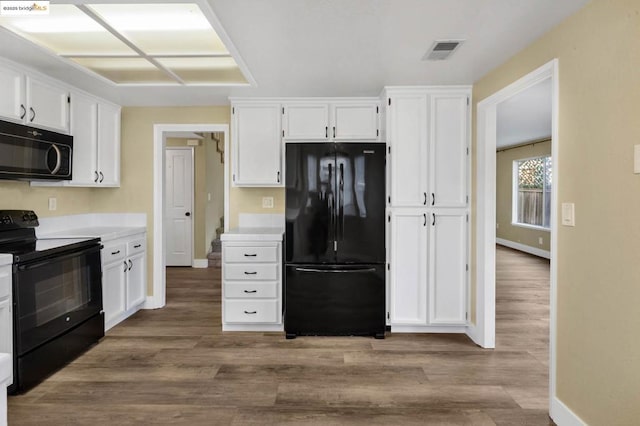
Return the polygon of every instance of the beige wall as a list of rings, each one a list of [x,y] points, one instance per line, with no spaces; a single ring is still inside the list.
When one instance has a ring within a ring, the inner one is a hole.
[[[546,141],[524,146],[512,148],[497,152],[496,165],[496,221],[499,226],[496,230],[496,237],[546,251],[550,251],[550,231],[532,229],[512,225],[513,173],[513,161],[523,159],[551,155],[551,141]],[[539,244],[539,238],[543,238],[543,244]]]
[[[640,220],[640,175],[633,174],[633,145],[640,142],[640,48],[640,3],[636,0],[593,0],[584,8],[476,83],[474,87],[474,100],[478,102],[554,58],[559,58],[559,149],[557,182],[560,202],[574,202],[576,210],[576,227],[558,226],[558,254],[557,396],[582,419],[592,425],[636,425],[640,416],[638,400],[640,379],[640,340],[637,336],[640,329]]]
[[[0,180],[0,197],[2,209],[17,209],[34,210],[41,217],[47,217],[88,213],[93,212],[92,203],[96,189],[85,188],[31,187],[28,182],[6,181]],[[48,211],[48,201],[49,197],[55,197],[57,200],[57,209],[54,211]],[[112,189],[104,189],[107,191],[112,191]]]
[[[224,158],[216,149],[216,142],[210,138],[209,133],[205,141],[206,163],[206,192],[211,195],[211,199],[207,202],[206,213],[206,238],[205,240],[207,253],[210,250],[210,245],[215,236],[216,229],[221,226],[220,220],[224,215]],[[217,136],[219,138],[221,147],[224,148],[224,133],[218,133]]]

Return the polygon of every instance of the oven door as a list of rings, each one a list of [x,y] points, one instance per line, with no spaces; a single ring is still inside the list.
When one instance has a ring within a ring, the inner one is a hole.
[[[14,265],[14,285],[16,350],[18,357],[53,339],[102,311],[100,244],[87,248]]]

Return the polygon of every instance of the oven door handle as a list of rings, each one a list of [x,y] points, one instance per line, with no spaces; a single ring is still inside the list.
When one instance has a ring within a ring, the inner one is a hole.
[[[19,263],[17,267],[19,271],[25,271],[38,268],[58,261],[67,259],[90,253],[94,251],[99,251],[101,246],[97,245],[96,246],[86,249],[71,252],[60,256],[56,255],[49,256],[44,260],[32,263],[28,263],[20,264]]]

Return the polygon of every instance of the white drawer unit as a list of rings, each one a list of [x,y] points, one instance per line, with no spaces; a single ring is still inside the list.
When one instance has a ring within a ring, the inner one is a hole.
[[[251,241],[247,240],[239,241],[227,241],[223,239],[223,264],[222,268],[223,286],[223,300],[222,307],[223,331],[283,331],[282,316],[282,241]]]
[[[12,265],[0,266],[0,353],[7,353],[11,355],[11,359],[13,359],[13,316],[12,307],[13,303],[12,298]],[[6,383],[7,387],[13,383],[13,369],[12,370]],[[5,392],[4,389],[0,392]]]

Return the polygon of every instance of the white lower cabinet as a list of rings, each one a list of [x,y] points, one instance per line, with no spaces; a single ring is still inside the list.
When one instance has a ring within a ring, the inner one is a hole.
[[[12,265],[0,266],[0,353],[9,353],[12,357],[13,351],[13,317],[12,306],[13,302],[12,297]],[[6,383],[7,386],[13,384],[13,370],[11,370],[11,374]]]
[[[139,310],[146,298],[146,233],[133,236],[106,242],[102,250],[103,278],[102,286],[103,294],[103,307],[105,318],[105,332]]]
[[[463,326],[467,324],[467,287],[468,277],[467,254],[467,215],[465,210],[393,209],[390,214],[391,229],[390,234],[390,266],[389,270],[390,290],[390,303],[389,322],[393,331],[447,331],[447,326]]]
[[[281,242],[263,241],[223,241],[222,270],[223,282],[222,325],[224,331],[278,331],[283,329],[282,320],[282,277]]]

